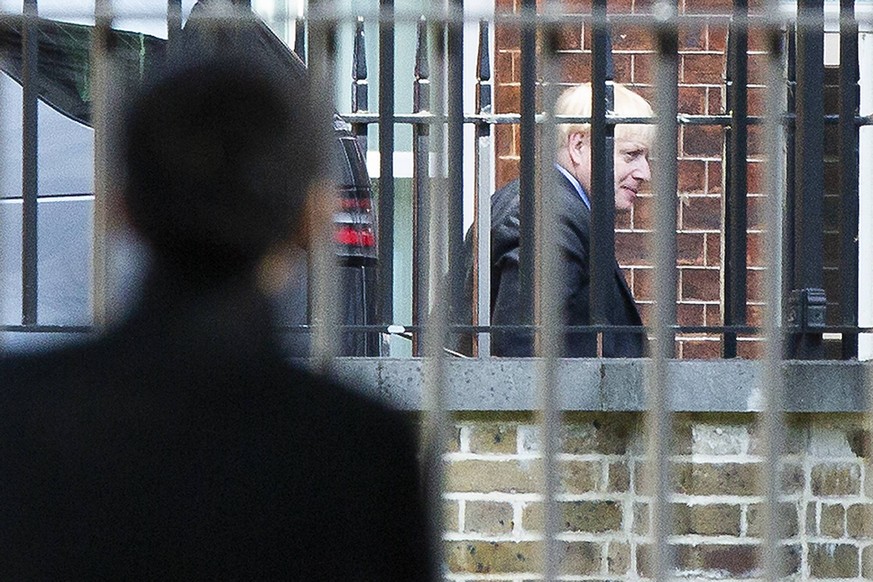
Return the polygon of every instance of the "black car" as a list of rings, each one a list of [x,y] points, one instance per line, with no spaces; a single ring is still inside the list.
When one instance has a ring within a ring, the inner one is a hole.
[[[88,326],[91,322],[91,262],[93,239],[93,135],[91,115],[89,56],[93,27],[38,19],[39,52],[37,81],[39,97],[38,216],[39,324],[43,326]],[[367,325],[376,321],[376,219],[364,157],[348,125],[336,114],[334,122],[336,179],[339,201],[334,221],[341,325]],[[8,328],[21,324],[22,269],[21,252],[21,144],[22,18],[0,19],[0,129],[4,136],[0,167],[0,323]],[[112,30],[112,59],[124,85],[134,86],[160,71],[169,53],[166,40],[140,33]],[[289,356],[308,355],[309,298],[307,268],[301,261],[288,289],[279,299],[280,324],[287,329]],[[256,50],[292,79],[306,74],[306,65],[256,17],[246,36],[234,35],[234,42],[248,43],[247,50]],[[115,294],[125,303],[135,293],[145,257],[133,240],[110,241],[116,268]],[[226,39],[216,38],[212,28],[200,26],[196,16],[209,10],[209,0],[197,3],[174,49],[191,58],[218,50]],[[380,334],[359,332],[343,333],[340,354],[352,356],[380,355]],[[49,341],[51,334],[16,331],[5,333],[5,346],[31,346]]]

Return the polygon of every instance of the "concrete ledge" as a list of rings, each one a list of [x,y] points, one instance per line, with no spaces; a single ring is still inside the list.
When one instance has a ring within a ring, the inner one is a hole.
[[[758,361],[736,360],[701,361],[678,360],[668,363],[669,383],[668,403],[671,410],[679,412],[755,412],[763,408],[765,364]],[[531,410],[538,408],[535,380],[542,360],[493,358],[485,360],[445,359],[445,400],[448,409],[460,411],[498,411]],[[558,361],[557,378],[560,408],[569,411],[642,411],[646,409],[645,377],[648,360],[579,359]],[[789,361],[782,364],[785,389],[782,410],[789,412],[863,412],[867,406],[866,386],[873,378],[873,363],[832,361]],[[401,409],[418,410],[422,407],[425,362],[421,359],[340,358],[335,361],[332,372],[337,378]]]

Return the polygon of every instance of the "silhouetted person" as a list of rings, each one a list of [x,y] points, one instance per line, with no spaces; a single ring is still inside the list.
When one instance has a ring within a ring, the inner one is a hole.
[[[176,69],[137,97],[125,119],[121,149],[126,174],[122,199],[128,222],[151,248],[155,262],[142,301],[129,318],[93,341],[54,352],[0,359],[0,576],[4,579],[164,579],[429,580],[429,556],[412,433],[400,415],[327,380],[285,364],[273,335],[268,291],[275,287],[277,258],[290,240],[306,243],[309,207],[330,208],[331,191],[322,187],[329,117],[309,100],[305,82],[294,86],[251,63],[237,65],[213,62]],[[307,195],[322,195],[307,207]]]

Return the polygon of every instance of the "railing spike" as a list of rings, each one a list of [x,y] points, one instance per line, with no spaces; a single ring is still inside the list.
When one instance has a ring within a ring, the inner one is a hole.
[[[352,112],[362,112],[368,110],[368,73],[364,32],[364,21],[362,17],[358,17],[356,24],[354,41],[352,71]]]

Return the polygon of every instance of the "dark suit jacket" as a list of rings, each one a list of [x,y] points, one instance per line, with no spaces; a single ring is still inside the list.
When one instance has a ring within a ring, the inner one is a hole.
[[[139,311],[117,329],[91,343],[53,353],[0,360],[0,575],[4,579],[184,579],[409,580],[429,579],[429,548],[412,433],[400,415],[329,381],[285,364],[274,342],[266,299],[244,284],[225,283],[206,292],[171,284],[156,285]]]
[[[560,296],[563,322],[567,325],[590,325],[589,233],[590,212],[573,186],[562,173],[555,170],[556,191],[552,193],[557,203],[556,240],[560,250]],[[491,325],[506,325],[521,324],[524,312],[533,313],[531,303],[533,296],[531,289],[521,293],[519,281],[519,181],[515,180],[497,191],[491,198]],[[613,261],[614,266],[609,293],[608,324],[641,326],[642,322],[635,301],[617,262]],[[493,331],[492,336],[492,354],[498,356],[533,356],[533,332],[517,331]],[[603,334],[603,356],[608,357],[642,357],[645,352],[646,340],[644,334],[609,332]],[[451,311],[454,322],[470,322],[470,303],[472,295],[472,242],[468,232],[466,244],[466,271],[465,292],[461,302],[453,301]],[[563,357],[596,357],[596,334],[569,331],[565,337]],[[468,351],[469,335],[456,344],[461,351]]]

